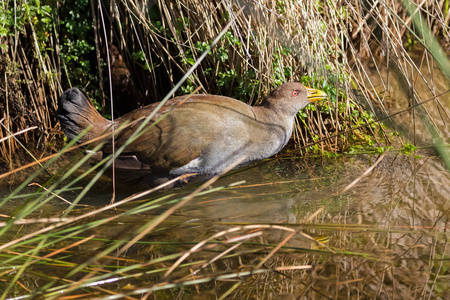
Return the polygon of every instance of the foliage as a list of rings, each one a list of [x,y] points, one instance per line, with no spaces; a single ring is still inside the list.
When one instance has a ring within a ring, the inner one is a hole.
[[[0,30],[0,38],[12,38],[23,35],[28,34],[30,30],[35,34],[38,47],[34,51],[34,57],[40,56],[44,59],[55,51],[48,43],[51,35],[56,31],[58,32],[57,38],[59,38],[60,55],[69,81],[76,85],[84,85],[89,82],[95,82],[98,77],[92,63],[95,56],[93,52],[94,48],[94,38],[90,5],[88,0],[83,0],[72,3],[67,3],[64,1],[46,0],[42,1],[36,0],[29,0],[25,1],[17,1],[17,7],[13,5],[16,1],[6,2],[10,5],[0,7],[0,22],[4,25]],[[61,9],[57,10],[56,2],[61,5]],[[9,44],[2,44],[2,48],[7,48]],[[57,19],[60,19],[60,23],[56,24]]]
[[[412,145],[414,144],[409,143],[405,143],[402,147],[402,152],[408,155],[412,154],[416,149],[416,146]]]
[[[44,46],[45,41],[52,29],[51,7],[48,5],[41,5],[39,0],[32,0],[30,1],[18,2],[15,6],[12,1],[4,3],[4,5],[0,6],[0,23],[3,25],[0,28],[0,38],[9,37],[13,37],[17,34],[24,34],[27,25],[32,24],[36,26],[35,29],[38,40],[40,46]],[[8,44],[2,44],[2,48],[7,49]]]
[[[72,80],[74,85],[84,85],[93,81],[95,86],[95,81],[98,77],[93,63],[92,62],[95,57],[93,54],[94,49],[94,36],[91,12],[89,0],[77,1],[70,5],[63,5],[61,11],[60,35],[61,57],[63,58],[65,66],[70,74],[69,80]]]

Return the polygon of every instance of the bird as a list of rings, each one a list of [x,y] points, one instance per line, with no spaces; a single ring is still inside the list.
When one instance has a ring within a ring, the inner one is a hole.
[[[319,90],[307,87],[298,82],[288,82],[277,87],[263,99],[259,105],[251,106],[239,100],[219,95],[199,94],[180,96],[171,99],[164,103],[155,114],[154,111],[162,102],[157,102],[134,110],[112,121],[105,118],[98,112],[85,92],[75,87],[64,92],[59,99],[57,113],[63,132],[69,140],[79,138],[78,143],[85,143],[105,136],[101,150],[103,154],[110,154],[116,149],[126,145],[122,154],[137,163],[125,163],[119,160],[117,165],[132,169],[132,165],[147,169],[157,178],[168,178],[193,173],[198,175],[205,174],[211,176],[222,172],[234,163],[237,159],[241,158],[240,165],[270,157],[276,154],[288,143],[293,131],[294,119],[298,112],[310,103],[327,98],[327,94]],[[127,141],[151,113],[154,113],[141,135],[127,145]],[[80,138],[78,134],[90,127],[88,132]],[[114,139],[110,135],[114,129]]]

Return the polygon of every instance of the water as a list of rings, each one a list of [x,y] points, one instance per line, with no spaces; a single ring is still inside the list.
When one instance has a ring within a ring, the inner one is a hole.
[[[360,177],[377,160],[377,156],[346,156],[335,159],[294,159],[278,158],[237,170],[214,183],[213,187],[227,186],[236,182],[246,181],[239,185],[194,198],[177,211],[154,231],[140,240],[150,242],[175,242],[173,246],[140,244],[132,247],[124,258],[144,262],[150,258],[185,250],[221,231],[249,224],[276,224],[296,229],[313,237],[312,241],[298,233],[285,244],[294,250],[282,250],[267,262],[266,267],[285,265],[314,265],[313,271],[298,271],[292,279],[274,274],[269,277],[275,283],[266,291],[272,293],[300,295],[304,293],[306,298],[323,297],[319,294],[343,297],[347,295],[381,298],[390,297],[408,299],[440,295],[443,299],[449,296],[448,234],[450,211],[450,177],[443,164],[431,151],[422,151],[411,156],[394,152],[387,154],[367,176]],[[164,205],[156,209],[124,217],[112,222],[101,224],[81,234],[84,238],[91,234],[96,237],[93,241],[77,247],[78,256],[69,255],[71,262],[82,262],[89,258],[89,253],[105,247],[104,240],[132,239],[139,227],[166,211],[172,205]],[[88,207],[82,206],[73,211],[70,216],[83,215],[110,202],[111,180],[104,176],[82,201]],[[119,208],[118,213],[111,210],[95,215],[96,219],[111,217],[162,196],[172,194],[174,199],[192,192],[200,184],[196,184],[153,194]],[[249,238],[247,242],[270,244],[280,243],[288,234],[283,230],[265,228],[260,236]],[[68,205],[55,198],[28,218],[58,217]],[[215,265],[214,270],[236,269],[240,264],[251,264],[256,257],[264,257],[268,252],[257,254],[241,254],[239,260],[228,258]],[[122,186],[118,183],[116,201],[140,190],[139,186]],[[1,209],[4,214],[10,214],[25,200],[17,199]],[[25,227],[11,231],[14,235],[34,232],[39,225]],[[326,249],[313,241],[326,240],[325,246],[340,254],[315,253]],[[244,229],[221,236],[218,240],[252,232]],[[190,258],[211,258],[211,253],[205,249]],[[80,190],[62,194],[70,202],[79,194]],[[63,276],[69,270],[55,266],[54,272]],[[131,281],[116,284],[114,290],[120,291]],[[341,191],[357,178],[361,179],[346,192]],[[212,289],[221,290],[213,285],[202,285],[201,291]],[[209,246],[212,251],[224,251],[222,246]],[[248,288],[239,290],[241,296],[251,293]],[[39,266],[32,269],[48,272],[51,265],[42,270]],[[254,285],[261,287],[263,281],[255,279]],[[240,252],[253,247],[243,245]],[[296,280],[302,280],[306,285],[299,285]],[[226,281],[218,286],[229,287]],[[158,280],[151,275],[148,280]],[[128,263],[117,261],[119,265]]]

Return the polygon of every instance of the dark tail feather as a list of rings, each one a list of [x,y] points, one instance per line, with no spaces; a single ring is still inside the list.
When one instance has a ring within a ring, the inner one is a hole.
[[[109,129],[111,122],[100,115],[91,101],[84,92],[77,88],[72,88],[63,93],[59,101],[57,113],[62,129],[69,140],[72,140],[85,129],[91,126],[90,131],[78,141],[79,143],[86,142],[103,134]]]

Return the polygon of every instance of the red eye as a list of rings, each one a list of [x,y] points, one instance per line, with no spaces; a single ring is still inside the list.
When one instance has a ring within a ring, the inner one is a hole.
[[[292,92],[292,96],[294,96],[294,97],[298,96],[299,92],[300,91],[295,90],[293,91]]]

